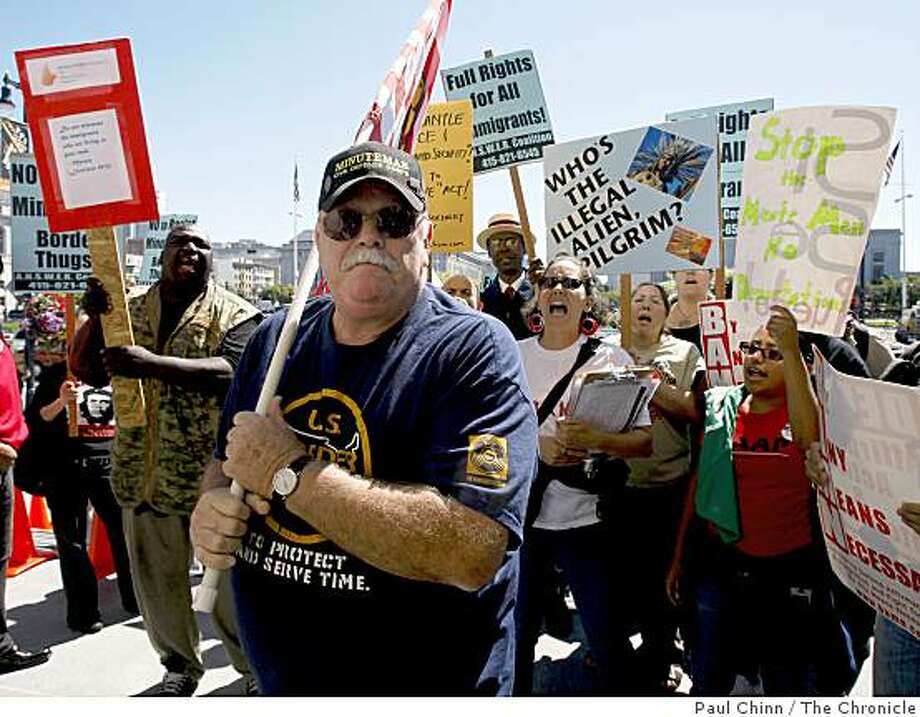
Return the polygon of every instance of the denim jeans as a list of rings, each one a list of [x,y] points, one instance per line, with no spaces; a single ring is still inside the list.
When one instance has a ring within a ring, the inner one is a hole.
[[[633,650],[628,639],[630,626],[622,620],[626,613],[624,597],[631,587],[621,574],[615,587],[612,578],[611,551],[627,548],[611,544],[610,533],[602,522],[588,526],[564,530],[528,529],[521,550],[520,584],[515,615],[517,638],[514,695],[525,696],[532,693],[534,653],[543,614],[539,600],[541,584],[548,580],[554,565],[558,566],[572,591],[589,646],[601,672],[602,691],[606,694],[628,694],[633,683]]]
[[[826,652],[844,652],[840,659],[852,666],[852,655],[833,611],[830,593],[820,567],[818,548],[812,546],[784,555],[768,558],[751,558],[710,539],[707,545],[706,566],[699,577],[695,593],[699,635],[692,657],[693,679],[691,694],[705,696],[729,695],[738,673],[751,664],[759,671],[765,696],[820,695],[819,672],[827,661]]]
[[[920,696],[920,641],[909,633],[883,617],[877,616],[875,628],[875,648],[873,660],[873,695],[878,696]]]

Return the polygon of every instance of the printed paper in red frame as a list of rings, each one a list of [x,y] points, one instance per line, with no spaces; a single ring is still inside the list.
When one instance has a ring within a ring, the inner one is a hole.
[[[159,219],[130,44],[128,38],[20,51],[15,53],[28,121],[31,132],[49,226],[55,232],[131,223]],[[65,207],[61,185],[54,159],[49,121],[57,118],[102,110],[113,110],[117,118],[130,189],[131,198],[69,209]],[[113,84],[99,84],[95,86],[35,94],[27,70],[27,61],[61,55],[96,51],[112,49],[116,52],[119,80]]]

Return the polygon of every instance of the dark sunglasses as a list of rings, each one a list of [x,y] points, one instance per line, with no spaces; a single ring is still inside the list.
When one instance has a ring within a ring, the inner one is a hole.
[[[539,282],[540,289],[552,289],[559,285],[568,290],[576,290],[586,284],[582,279],[577,278],[557,276],[553,277],[543,276]]]
[[[373,220],[377,230],[384,238],[393,239],[403,239],[410,235],[415,228],[418,218],[418,214],[408,208],[394,205],[385,207],[366,214],[348,207],[334,208],[324,215],[323,226],[325,234],[330,238],[336,241],[348,241],[357,237],[360,233],[365,220]]]
[[[776,362],[782,360],[783,356],[782,352],[775,348],[765,347],[748,342],[740,342],[739,347],[744,354],[752,356],[759,352],[764,359]]]
[[[505,236],[493,237],[489,239],[487,243],[489,248],[495,250],[504,247],[513,248],[524,242],[518,235],[507,235]]]
[[[211,247],[210,243],[202,237],[191,234],[177,234],[171,236],[166,242],[165,246],[170,247],[182,247],[190,243],[199,249],[206,251],[210,251]]]

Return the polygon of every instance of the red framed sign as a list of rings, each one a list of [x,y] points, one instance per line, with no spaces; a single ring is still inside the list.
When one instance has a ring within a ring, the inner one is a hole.
[[[20,51],[15,53],[49,225],[53,232],[154,220],[159,218],[129,39],[117,39],[97,42]]]

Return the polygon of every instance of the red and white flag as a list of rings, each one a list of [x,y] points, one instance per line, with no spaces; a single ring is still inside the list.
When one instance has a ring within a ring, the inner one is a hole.
[[[421,126],[436,77],[440,60],[440,49],[446,34],[452,0],[431,0],[419,23],[410,35],[395,62],[387,74],[369,111],[359,127],[355,140],[355,144],[367,141],[376,141],[412,152],[417,134]]]
[[[321,269],[317,273],[316,278],[312,287],[309,295],[311,298],[325,295],[331,293],[329,285]]]

